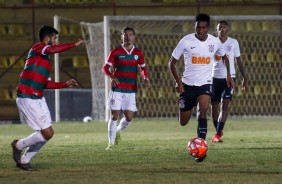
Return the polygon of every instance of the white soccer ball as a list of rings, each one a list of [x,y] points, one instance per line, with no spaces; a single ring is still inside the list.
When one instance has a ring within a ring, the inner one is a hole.
[[[88,116],[87,116],[83,118],[83,122],[85,123],[90,122],[92,121],[92,117]]]

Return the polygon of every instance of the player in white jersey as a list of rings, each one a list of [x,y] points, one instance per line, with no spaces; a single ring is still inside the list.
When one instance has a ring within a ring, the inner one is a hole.
[[[207,33],[210,23],[210,17],[206,14],[198,14],[195,19],[195,33],[189,34],[182,38],[172,53],[169,63],[169,69],[176,83],[177,92],[180,93],[179,102],[179,119],[180,125],[185,126],[191,118],[193,106],[197,106],[197,116],[198,124],[197,133],[198,137],[205,139],[207,132],[207,112],[209,108],[212,91],[212,72],[215,54],[220,55],[225,61],[227,68],[227,73],[229,73],[229,62],[221,43],[217,38]],[[185,68],[182,79],[179,76],[175,65],[182,55],[184,56]],[[229,74],[227,77],[227,84],[233,86],[233,82]],[[198,162],[204,161],[205,155],[204,157],[195,159]]]
[[[222,142],[221,136],[223,135],[223,130],[228,114],[228,107],[233,95],[233,88],[227,87],[225,80],[227,72],[221,57],[219,56],[214,57],[216,60],[214,64],[213,71],[213,85],[212,108],[212,115],[214,126],[216,130],[211,142]],[[242,61],[240,57],[240,50],[239,45],[237,40],[228,36],[228,23],[225,21],[220,21],[217,26],[218,40],[222,42],[226,53],[229,59],[230,71],[231,76],[235,82],[236,73],[235,68],[235,58],[240,72],[243,78],[242,83],[242,91],[245,92],[247,85],[247,79]],[[220,105],[221,102],[221,107]]]

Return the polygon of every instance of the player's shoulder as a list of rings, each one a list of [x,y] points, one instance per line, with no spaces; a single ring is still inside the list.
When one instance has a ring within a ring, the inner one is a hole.
[[[181,39],[183,40],[192,40],[196,39],[195,34],[196,33],[190,33],[192,34],[188,34]]]
[[[236,39],[232,37],[230,37],[228,36],[229,41],[232,42],[238,42],[237,39]]]
[[[39,43],[35,43],[32,47],[32,49],[36,49],[43,48],[47,45],[41,42],[37,42]]]
[[[215,41],[219,41],[219,39],[213,35],[209,34],[208,35],[208,39],[211,40]]]

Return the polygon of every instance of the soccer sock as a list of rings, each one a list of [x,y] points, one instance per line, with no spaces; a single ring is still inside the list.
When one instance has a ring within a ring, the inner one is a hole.
[[[110,119],[108,123],[108,134],[109,144],[112,144],[112,146],[115,142],[116,133],[117,129],[117,120],[113,121],[115,120]]]
[[[218,121],[217,120],[213,121],[213,123],[216,131],[217,129]]]
[[[125,120],[127,119],[124,117],[123,117],[120,122],[119,127],[118,125],[117,131],[120,133],[131,123]]]
[[[31,146],[41,142],[45,142],[47,141],[42,135],[40,131],[37,131],[31,134],[27,137],[19,140],[16,145],[16,146],[19,150],[23,150],[23,149]]]
[[[221,135],[220,134],[222,131],[224,127],[225,123],[223,122],[219,122],[217,128],[217,135]]]
[[[24,164],[29,163],[30,161],[39,151],[47,142],[47,141],[45,142],[40,142],[27,148],[25,152],[22,156],[21,159],[21,163]]]
[[[207,119],[205,118],[200,118],[202,119],[198,119],[198,130],[197,128],[198,137],[199,137],[205,140],[207,132]]]

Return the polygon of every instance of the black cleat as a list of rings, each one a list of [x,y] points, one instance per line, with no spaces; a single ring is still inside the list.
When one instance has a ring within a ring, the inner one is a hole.
[[[34,171],[33,167],[29,164],[31,163],[26,163],[28,164],[19,164],[19,167],[18,168],[28,171]]]
[[[202,162],[206,157],[206,155],[204,155],[204,156],[199,158],[195,158],[195,161],[198,162]]]
[[[16,163],[16,166],[19,167],[21,163],[21,156],[22,150],[19,150],[16,146],[16,142],[17,144],[18,140],[13,140],[11,144],[13,152],[13,158]]]

